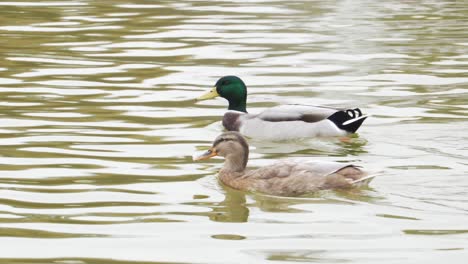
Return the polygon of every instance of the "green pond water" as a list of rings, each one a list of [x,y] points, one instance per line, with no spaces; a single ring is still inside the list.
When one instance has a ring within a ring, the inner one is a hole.
[[[468,253],[468,6],[467,1],[280,1],[273,0],[227,1],[110,0],[50,1],[0,2],[0,263],[296,263],[467,263]],[[249,167],[259,167],[279,158],[306,158],[329,161],[354,162],[371,170],[384,171],[368,188],[348,191],[326,191],[299,198],[276,197],[235,191],[219,184],[215,175],[222,164],[222,159],[193,163],[192,153],[206,149],[223,129],[220,120],[227,107],[223,99],[197,102],[193,99],[210,89],[222,75],[238,75],[247,83],[249,90],[249,111],[255,113],[271,106],[289,103],[359,107],[371,116],[348,142],[328,137],[275,143],[252,139]]]

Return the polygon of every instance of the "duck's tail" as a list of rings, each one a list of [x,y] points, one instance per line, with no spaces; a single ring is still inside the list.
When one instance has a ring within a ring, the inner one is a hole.
[[[377,176],[381,174],[382,173],[374,173],[369,175],[368,175],[359,179],[352,181],[351,184],[356,187],[359,187],[366,186]]]
[[[329,120],[333,122],[337,127],[350,133],[355,133],[362,124],[364,121],[368,116],[369,115],[363,115],[360,109],[358,108],[354,108],[356,109],[350,109],[339,111],[336,112],[327,118]]]

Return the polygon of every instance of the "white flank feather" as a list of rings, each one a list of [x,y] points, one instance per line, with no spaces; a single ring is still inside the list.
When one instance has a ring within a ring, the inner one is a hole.
[[[321,136],[343,136],[347,135],[347,132],[338,128],[334,123],[327,119],[314,123],[307,123],[302,121],[270,122],[255,118],[251,119],[242,119],[241,123],[240,132],[247,137],[271,140],[284,140],[302,138]]]

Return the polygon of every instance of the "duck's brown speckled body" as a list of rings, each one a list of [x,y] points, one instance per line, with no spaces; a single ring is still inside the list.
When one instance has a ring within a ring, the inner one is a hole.
[[[332,162],[297,162],[290,160],[280,161],[270,165],[253,170],[246,170],[246,166],[248,159],[249,151],[247,143],[240,133],[236,132],[225,132],[216,138],[210,150],[195,159],[197,160],[210,158],[217,155],[225,158],[225,162],[223,167],[219,172],[219,179],[225,184],[236,189],[285,196],[295,196],[313,192],[324,189],[343,188],[351,188],[368,184],[374,176],[368,174],[355,165]]]

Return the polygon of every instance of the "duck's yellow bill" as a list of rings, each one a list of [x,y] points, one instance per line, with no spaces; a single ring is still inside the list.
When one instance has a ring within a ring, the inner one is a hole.
[[[204,100],[214,98],[220,95],[218,93],[215,86],[214,88],[207,93],[197,98],[197,100]]]
[[[212,157],[217,155],[217,152],[212,148],[211,148],[202,154],[198,156],[194,156],[193,159],[195,161],[203,160],[208,159]]]

